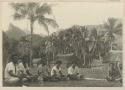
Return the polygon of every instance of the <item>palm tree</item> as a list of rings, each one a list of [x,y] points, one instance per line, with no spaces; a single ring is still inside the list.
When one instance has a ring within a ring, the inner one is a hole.
[[[115,35],[118,34],[122,34],[122,23],[121,22],[119,23],[117,19],[113,18],[109,18],[107,21],[107,22],[104,23],[104,30],[105,28],[107,32],[106,32],[104,37],[106,38],[106,41],[109,41],[111,46],[110,45],[112,51],[112,44],[115,39]]]
[[[44,15],[48,14],[48,15],[52,14],[52,11],[51,6],[46,3],[45,2],[42,6],[40,3],[32,2],[28,2],[30,3],[11,3],[11,5],[15,12],[13,16],[15,20],[19,20],[26,19],[30,21],[31,38],[31,42],[30,46],[31,44],[30,48],[31,46],[30,53],[30,64],[31,66],[31,62],[33,58],[32,55],[32,39],[34,27],[34,23],[37,21],[39,24],[43,26],[48,33],[49,36],[48,24],[49,25],[50,25],[55,28],[58,27],[58,26],[55,20],[47,17]]]

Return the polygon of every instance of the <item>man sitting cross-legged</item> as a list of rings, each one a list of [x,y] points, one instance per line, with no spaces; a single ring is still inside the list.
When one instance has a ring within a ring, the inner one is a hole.
[[[18,55],[14,54],[13,54],[10,62],[6,65],[5,72],[4,80],[8,87],[9,86],[19,86],[28,85],[24,82],[31,80],[33,77],[34,76],[30,76],[26,73],[26,69],[25,69],[21,59],[18,58]]]
[[[20,78],[21,80],[22,78],[22,84],[26,84],[27,82],[31,82],[34,76],[30,74],[31,75],[28,74],[25,68],[21,59],[18,60],[17,70],[17,74]],[[28,84],[27,83],[27,85],[28,85]]]
[[[66,79],[62,72],[61,66],[62,62],[60,61],[56,61],[56,62],[51,71],[51,80],[54,81],[65,80]]]
[[[4,73],[5,77],[4,75],[5,82],[7,85],[12,86],[18,86],[22,85],[22,80],[23,78],[18,75],[18,56],[15,54],[13,54],[10,61],[6,66],[5,71],[5,75]]]
[[[39,78],[37,79],[42,80],[43,78],[43,81],[50,81],[51,80],[50,71],[49,73],[49,68],[44,60],[43,62],[41,61],[38,66],[37,70]]]
[[[76,80],[84,78],[82,77],[84,76],[79,74],[79,70],[78,66],[74,63],[72,63],[72,64],[68,69],[68,78],[71,80]]]

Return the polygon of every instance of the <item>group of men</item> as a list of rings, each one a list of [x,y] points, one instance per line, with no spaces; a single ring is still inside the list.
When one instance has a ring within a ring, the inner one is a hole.
[[[22,85],[26,83],[24,82],[27,82],[37,80],[48,81],[52,81],[67,80],[67,79],[70,80],[68,79],[72,80],[81,79],[82,77],[82,75],[80,75],[78,66],[74,63],[71,64],[67,70],[68,74],[66,75],[63,74],[62,69],[61,67],[62,63],[61,61],[56,61],[53,67],[51,68],[50,69],[46,63],[41,61],[38,66],[37,69],[37,73],[35,75],[31,74],[30,70],[28,66],[29,65],[25,65],[25,68],[24,65],[21,59],[20,60],[16,54],[13,54],[11,60],[7,63],[4,73],[5,71],[4,76],[4,82],[8,84],[8,85],[12,85],[16,86],[17,85]]]
[[[19,86],[25,85],[32,81],[53,81],[70,80],[76,80],[85,79],[82,77],[84,76],[80,74],[79,68],[76,63],[74,63],[72,62],[70,66],[66,69],[67,73],[68,74],[64,75],[63,70],[62,66],[61,68],[62,62],[58,60],[57,60],[52,67],[51,69],[49,66],[50,65],[47,65],[45,61],[40,61],[38,64],[37,69],[37,73],[33,74],[30,72],[32,71],[31,68],[28,67],[28,63],[25,63],[25,66],[23,61],[22,61],[17,54],[13,54],[10,60],[7,64],[4,71],[4,83],[7,83],[5,84],[12,86],[10,85]],[[106,79],[109,81],[113,81],[117,78],[115,77],[120,77],[120,82],[122,82],[122,75],[121,70],[122,72],[122,67],[119,66],[123,66],[121,64],[117,63],[111,63],[109,67],[109,74]]]
[[[77,80],[83,78],[83,74],[82,76],[79,72],[79,69],[77,65],[74,63],[73,62],[67,70],[67,73],[69,74],[65,75],[64,76],[62,69],[64,68],[61,68],[62,62],[60,61],[56,61],[56,62],[52,68],[48,68],[48,66],[43,62],[41,62],[38,66],[38,71],[37,69],[38,73],[38,74],[41,78],[42,76],[43,81],[52,81],[65,80],[69,79],[68,80],[70,79],[71,80]]]
[[[8,62],[5,68],[4,72],[4,76],[3,79],[4,77],[4,82],[6,85],[13,86],[13,85],[16,86],[21,86],[26,82],[33,80],[34,80],[38,77],[36,75],[32,75],[30,72],[30,70],[27,64],[26,64],[25,68],[23,62],[22,61],[17,54],[13,54],[11,57],[10,61]]]

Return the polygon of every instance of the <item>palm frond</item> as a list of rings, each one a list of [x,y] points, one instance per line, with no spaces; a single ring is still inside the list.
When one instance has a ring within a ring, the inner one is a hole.
[[[29,2],[31,3],[27,3],[27,7],[32,8],[36,7],[37,5],[38,7],[38,3],[34,2]]]
[[[25,4],[23,3],[10,3],[10,6],[16,11],[18,11],[21,7],[25,7]]]
[[[108,23],[113,26],[114,26],[117,20],[114,18],[108,18]]]
[[[46,23],[41,19],[43,18],[39,18],[38,21],[38,23],[44,27],[47,33],[49,33],[48,27]]]
[[[37,9],[38,7],[39,9],[39,4],[35,2],[31,2],[26,4],[27,6],[28,11],[30,11],[30,13],[35,14]]]
[[[105,29],[113,32],[118,29],[121,28],[122,25],[118,23],[117,25],[117,22],[118,20],[114,18],[110,18],[107,20],[108,21],[104,23],[104,27]]]
[[[46,3],[45,3],[41,6],[39,6],[39,9],[38,7],[36,11],[37,15],[40,15],[51,14],[52,12],[51,6]]]
[[[38,15],[36,15],[36,11],[39,6],[39,4],[35,2],[30,2],[26,4],[27,12],[28,19],[33,20],[31,21],[35,21],[36,18],[34,18]]]
[[[109,30],[110,29],[110,25],[109,24],[105,22],[103,26],[105,28],[103,29]]]
[[[59,27],[57,23],[54,19],[49,18],[45,18],[44,16],[43,21],[49,25],[50,25],[55,28],[58,28]]]
[[[25,15],[20,14],[16,12],[13,14],[13,16],[15,20],[20,20],[25,18]]]
[[[118,23],[116,26],[116,28],[122,28],[122,23]]]
[[[109,18],[108,21],[107,21],[110,26],[110,29],[113,30],[117,21],[115,18]]]
[[[116,23],[115,29],[118,30],[122,30],[122,23]]]
[[[46,3],[44,3],[44,4],[40,6],[40,4],[39,3],[32,2],[28,3],[11,3],[11,7],[15,10],[14,17],[14,18],[19,20],[20,19],[26,18],[31,20],[29,21],[34,21],[32,22],[39,21],[37,22],[41,25],[43,25],[43,26],[48,33],[49,33],[48,26],[49,25],[50,25],[55,28],[59,26],[58,25],[54,19],[48,18],[45,17],[45,14],[51,14],[52,10],[51,11],[51,6]]]
[[[117,34],[122,35],[122,27],[120,28],[115,29],[113,33]]]
[[[118,34],[122,34],[122,23],[120,22],[121,23],[116,23],[116,24],[114,28],[113,33]]]
[[[12,3],[10,4],[12,8],[13,8],[15,12],[13,16],[14,16],[14,19],[20,19],[25,18],[25,17],[27,13],[27,11],[26,4],[22,3]]]

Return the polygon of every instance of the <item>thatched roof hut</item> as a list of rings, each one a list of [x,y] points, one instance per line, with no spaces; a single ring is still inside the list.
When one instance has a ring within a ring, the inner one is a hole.
[[[109,56],[110,62],[116,62],[117,61],[122,62],[122,51],[117,51],[119,50],[115,51],[117,50],[112,50],[109,52]]]
[[[79,65],[81,65],[81,61],[76,57],[78,56],[76,56],[72,53],[68,54],[59,54],[56,56],[56,60],[53,62],[51,63],[55,63],[57,60],[62,61],[62,64],[68,66],[73,62]]]

